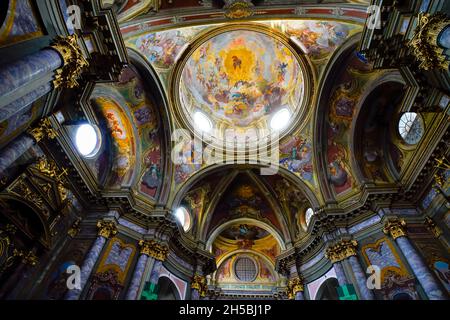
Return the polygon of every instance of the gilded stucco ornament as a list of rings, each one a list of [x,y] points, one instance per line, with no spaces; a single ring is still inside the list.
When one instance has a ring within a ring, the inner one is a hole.
[[[227,0],[225,6],[224,5],[225,12],[224,16],[230,19],[241,19],[249,17],[253,15],[254,13],[253,8],[254,6],[250,0]]]
[[[295,299],[295,295],[299,292],[305,291],[304,290],[304,285],[303,278],[301,277],[297,278],[294,278],[289,281],[287,288],[287,294],[289,299]]]
[[[383,232],[390,235],[394,240],[400,237],[405,236],[406,236],[406,221],[403,219],[394,219],[392,220],[388,220],[386,223],[384,229],[383,227]]]
[[[205,277],[197,274],[195,275],[194,276],[191,285],[191,289],[194,289],[198,291],[201,297],[202,297],[206,296],[207,288],[207,282]]]
[[[332,263],[338,262],[343,260],[351,256],[353,256],[357,255],[357,251],[356,249],[358,244],[356,240],[341,240],[341,241],[327,248],[325,255]]]
[[[141,240],[139,241],[139,245],[141,248],[140,253],[156,259],[156,260],[165,261],[168,255],[169,249],[165,246],[160,244],[153,240]]]
[[[103,237],[107,239],[116,234],[117,234],[117,228],[115,223],[111,221],[105,221],[101,220],[97,222],[98,234],[98,235]]]
[[[444,48],[440,47],[438,43],[438,37],[444,28],[450,24],[450,20],[443,14],[432,15],[420,13],[418,17],[418,24],[413,37],[408,43],[408,45],[411,49],[413,54],[420,63],[419,67],[425,70],[438,69],[448,70],[450,62],[446,57],[444,53]]]
[[[88,66],[89,64],[85,58],[78,43],[78,36],[76,34],[66,37],[62,37],[58,36],[55,41],[51,46],[55,50],[63,57],[63,66],[55,71],[55,78],[53,82],[55,89],[62,88],[75,88],[80,84],[76,81],[80,76],[84,68]]]
[[[50,121],[48,118],[43,118],[36,127],[27,131],[34,139],[36,142],[40,142],[42,139],[46,138],[51,139],[55,139],[57,136],[57,132],[54,130]]]

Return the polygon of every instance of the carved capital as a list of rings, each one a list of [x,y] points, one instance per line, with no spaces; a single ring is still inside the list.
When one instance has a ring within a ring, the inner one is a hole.
[[[169,251],[167,247],[158,243],[154,240],[141,240],[139,241],[139,245],[141,248],[140,253],[156,259],[161,261],[165,261],[168,255]]]
[[[357,255],[357,246],[358,244],[356,240],[341,240],[341,241],[327,248],[325,255],[332,263],[338,262],[343,260],[351,256],[353,256]]]
[[[450,24],[450,20],[443,14],[430,15],[421,13],[418,17],[419,23],[416,29],[413,38],[407,43],[416,59],[421,63],[419,67],[425,70],[436,69],[448,70],[450,62],[446,57],[443,48],[438,45],[438,36],[444,28]]]
[[[295,299],[295,296],[297,292],[301,292],[304,291],[304,281],[302,277],[297,277],[299,278],[294,278],[289,281],[287,288],[287,294],[289,299]]]
[[[193,277],[191,284],[191,289],[195,289],[195,290],[199,291],[201,297],[202,297],[206,296],[207,288],[207,282],[205,277],[197,274]]]
[[[36,142],[40,142],[42,139],[46,138],[50,139],[54,139],[57,137],[57,133],[53,128],[49,119],[47,118],[43,118],[36,127],[27,131],[34,139]]]
[[[84,68],[88,66],[88,61],[84,57],[78,42],[78,36],[75,34],[67,37],[57,37],[51,47],[59,53],[63,60],[63,66],[55,71],[55,79],[53,82],[55,89],[60,88],[74,88],[79,85],[77,81],[81,74]]]
[[[116,234],[117,234],[117,228],[115,223],[111,221],[107,221],[101,220],[97,222],[98,234],[98,235],[103,237],[107,239]]]
[[[391,236],[394,240],[400,237],[405,236],[406,236],[406,221],[403,219],[396,219],[392,220],[388,220],[385,225],[383,229],[384,233]]]

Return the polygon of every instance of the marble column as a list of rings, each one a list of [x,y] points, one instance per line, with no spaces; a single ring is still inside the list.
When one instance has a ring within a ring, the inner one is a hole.
[[[49,119],[45,118],[39,122],[38,126],[30,130],[25,134],[21,135],[8,144],[6,147],[1,150],[0,155],[0,179],[6,176],[5,172],[13,163],[36,143],[45,138],[54,139],[57,135],[55,130],[53,129]]]
[[[168,248],[160,244],[153,240],[141,240],[139,244],[141,248],[141,254],[135,268],[134,273],[127,293],[126,300],[136,300],[138,295],[139,288],[143,279],[145,269],[148,262],[153,262],[153,267],[151,272],[149,282],[155,285],[159,282],[158,281],[162,266],[162,262],[167,258],[168,252]]]
[[[406,222],[402,219],[393,219],[387,221],[383,230],[387,234],[391,235],[399,247],[417,279],[430,300],[447,300],[448,298],[441,288],[440,285],[431,272],[421,256],[410,242],[406,235]]]
[[[48,48],[10,64],[5,65],[5,67],[0,70],[0,99],[5,96],[10,94],[23,87],[29,83],[41,78],[48,73],[56,70],[62,66],[63,60],[60,54],[55,49]]]
[[[341,262],[340,261],[336,261],[333,265],[333,267],[335,271],[338,282],[340,286],[343,286],[349,283],[346,276]]]
[[[52,85],[49,83],[45,83],[34,90],[19,98],[12,102],[7,105],[3,106],[0,110],[0,123],[18,114],[24,110],[37,100],[49,93],[52,89]]]
[[[0,119],[7,119],[23,110],[32,103],[53,89],[62,88],[73,88],[79,85],[77,80],[88,63],[84,57],[78,42],[79,40],[78,36],[74,34],[65,38],[58,36],[50,47],[28,56],[25,58],[3,66],[0,70]]]
[[[76,289],[68,290],[65,297],[65,300],[78,300],[85,286],[102,251],[105,245],[108,238],[116,234],[117,232],[116,226],[114,222],[110,221],[104,221],[100,220],[97,224],[98,230],[99,228],[98,236],[86,257],[81,268],[80,283],[80,288]]]
[[[355,255],[353,255],[347,258],[350,264],[357,283],[361,296],[362,300],[374,300],[375,298],[372,290],[369,289],[367,285],[367,280],[366,275],[363,270],[359,261]]]
[[[305,300],[304,296],[303,291],[298,291],[295,295],[295,300]]]

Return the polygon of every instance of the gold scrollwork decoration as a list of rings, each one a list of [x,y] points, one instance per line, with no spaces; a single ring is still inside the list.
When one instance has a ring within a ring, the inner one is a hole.
[[[78,43],[78,36],[74,34],[67,37],[58,36],[55,40],[51,47],[59,53],[63,59],[63,66],[55,71],[55,78],[53,82],[55,89],[62,88],[74,88],[80,85],[77,81],[83,71],[83,69],[89,65],[88,61],[86,60]]]
[[[225,12],[224,14],[226,18],[233,19],[241,19],[249,17],[253,15],[254,14],[253,5],[250,0],[229,0],[227,4],[224,6]]]
[[[50,121],[48,118],[43,118],[36,127],[28,130],[27,132],[33,137],[36,142],[40,142],[42,139],[46,138],[51,139],[55,139],[57,136],[57,132],[54,130]]]
[[[287,294],[289,299],[295,299],[295,295],[299,292],[305,291],[304,290],[304,281],[302,277],[298,277],[290,280],[287,287]]]
[[[418,17],[418,24],[413,37],[408,43],[408,45],[416,58],[420,63],[419,67],[425,70],[438,69],[448,70],[450,62],[443,53],[444,49],[438,45],[438,36],[444,28],[450,24],[450,20],[445,15],[440,13],[433,15],[420,13]]]

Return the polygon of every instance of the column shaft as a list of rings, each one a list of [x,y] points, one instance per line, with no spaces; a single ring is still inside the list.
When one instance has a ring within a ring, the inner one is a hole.
[[[342,286],[348,284],[349,282],[346,277],[343,267],[340,261],[338,261],[333,264],[333,265],[336,275],[339,285]]]
[[[24,95],[12,102],[7,105],[0,108],[0,123],[12,117],[17,114],[18,114],[24,110],[34,102],[40,98],[47,94],[52,90],[52,86],[50,82],[47,82],[36,89]]]
[[[367,287],[367,279],[365,274],[356,256],[349,256],[348,260],[352,268],[352,270],[355,276],[356,280],[361,296],[362,300],[374,300],[374,296],[372,291]]]
[[[135,268],[132,280],[131,280],[129,288],[127,294],[126,299],[129,300],[136,300],[138,292],[143,276],[148,258],[149,257],[145,254],[141,254]]]
[[[62,66],[63,62],[62,58],[56,50],[50,49],[44,49],[34,54],[10,64],[7,65],[0,69],[0,99],[4,96],[12,94],[17,90],[29,83],[44,76],[48,73],[54,71]]]
[[[295,300],[305,300],[303,291],[300,291],[296,292],[295,296]]]
[[[0,153],[0,177],[4,176],[7,169],[21,156],[35,143],[35,140],[30,136],[26,134],[22,134],[5,147]]]
[[[414,274],[424,290],[430,300],[446,300],[447,296],[443,292],[434,277],[431,273],[421,257],[417,252],[415,248],[411,245],[410,241],[404,236],[396,238],[396,241],[409,264]]]
[[[105,238],[101,236],[98,236],[94,244],[88,254],[81,268],[81,278],[80,289],[69,290],[66,295],[66,300],[75,300],[79,299],[82,292],[86,284],[88,279],[92,272],[94,266],[106,242]]]

